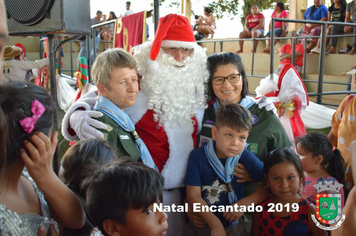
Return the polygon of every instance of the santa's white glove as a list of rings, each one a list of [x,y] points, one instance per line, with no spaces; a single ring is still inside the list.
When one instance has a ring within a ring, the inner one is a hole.
[[[102,112],[94,111],[76,110],[78,111],[73,112],[70,117],[70,124],[71,128],[75,131],[80,140],[83,140],[93,138],[103,138],[103,133],[96,129],[107,129],[107,126],[103,123],[97,120],[96,120],[92,118],[97,118],[103,116]]]
[[[268,111],[274,111],[272,112],[276,114],[277,112],[276,108],[273,102],[269,98],[265,96],[261,96],[259,99],[255,99],[255,103],[257,104],[259,109],[265,108]]]

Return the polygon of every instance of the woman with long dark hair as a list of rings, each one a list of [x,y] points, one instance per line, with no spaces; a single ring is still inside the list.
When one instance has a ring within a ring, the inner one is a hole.
[[[105,41],[111,41],[113,37],[114,31],[115,23],[111,23],[113,24],[106,25],[105,28],[105,32],[104,31],[103,35],[105,34]],[[111,21],[112,20],[117,19],[117,18],[116,14],[112,11],[110,11],[109,16],[107,20],[107,21]],[[106,50],[110,48],[110,44],[109,42],[105,42],[104,45],[104,50]]]

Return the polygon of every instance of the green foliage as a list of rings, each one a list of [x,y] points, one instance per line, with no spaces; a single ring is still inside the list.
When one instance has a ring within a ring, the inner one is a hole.
[[[276,3],[276,0],[213,0],[205,7],[210,7],[214,12],[215,17],[218,19],[222,18],[224,16],[233,19],[236,17],[242,16],[241,18],[243,23],[246,16],[250,14],[251,10],[251,6],[254,4],[258,4],[260,8],[261,11],[265,9],[272,9],[273,7],[272,3]],[[160,0],[160,4],[167,1],[168,2],[170,7],[179,7],[180,3],[180,0]],[[239,11],[238,7],[239,1],[243,1],[244,3],[244,7],[242,8],[242,12],[237,12]],[[286,8],[288,9],[289,0],[280,0],[285,3],[286,3]],[[198,1],[200,0],[195,0]]]

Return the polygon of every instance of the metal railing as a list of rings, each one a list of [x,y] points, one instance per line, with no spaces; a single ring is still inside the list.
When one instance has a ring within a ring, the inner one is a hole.
[[[302,78],[304,82],[318,83],[317,92],[309,92],[308,96],[317,96],[317,103],[322,104],[322,95],[328,95],[345,94],[356,93],[356,91],[341,91],[323,92],[323,84],[327,84],[350,85],[350,83],[338,82],[329,82],[323,80],[325,59],[326,39],[327,37],[331,38],[336,37],[355,37],[356,34],[326,35],[327,25],[340,25],[356,27],[354,23],[353,23],[318,21],[317,23],[321,25],[321,36],[309,36],[287,37],[278,37],[278,39],[293,39],[292,48],[293,46],[292,59],[293,66],[295,62],[295,47],[297,40],[304,39],[304,46],[303,69]],[[275,31],[274,22],[277,21],[295,23],[316,23],[315,21],[305,20],[300,20],[280,18],[272,18],[271,29],[271,38],[264,38],[234,39],[220,39],[197,41],[199,43],[213,43],[213,53],[217,52],[217,47],[221,53],[223,51],[224,43],[230,42],[247,41],[253,41],[253,47],[251,65],[251,72],[246,76],[260,78],[264,78],[264,76],[254,74],[255,54],[256,50],[255,45],[255,41],[266,40],[270,40],[274,42],[275,38],[274,31]],[[306,79],[306,63],[307,65],[306,57],[307,39],[311,38],[321,38],[318,71],[318,80],[312,80]],[[70,69],[61,70],[60,59],[60,55],[58,56],[57,61],[59,72],[64,71],[70,71],[72,76],[76,68],[73,68],[73,60],[72,45],[73,41],[78,41],[73,39],[62,42],[58,39],[57,48],[64,43],[68,41],[70,42]],[[86,37],[88,65],[88,73],[90,73],[91,61],[90,53],[91,53],[90,35]],[[95,35],[95,30],[96,28],[115,23],[115,19],[91,26],[91,35]],[[270,65],[270,74],[274,73],[274,49],[275,45],[271,42]],[[108,41],[100,40],[100,43],[113,43],[113,41]],[[95,48],[95,36],[92,39],[92,44]],[[40,46],[40,57],[42,57],[42,48]],[[95,49],[93,53],[95,58],[97,53]]]
[[[82,36],[75,36],[77,37],[66,39],[62,41],[61,40],[59,36],[58,38],[53,40],[54,46],[56,48],[56,52],[54,52],[59,54],[56,58],[56,64],[58,67],[58,73],[60,74],[63,72],[69,72],[72,77],[77,68],[73,68],[73,42],[82,42],[78,39]],[[88,64],[88,72],[90,75],[91,65],[92,65],[91,58],[91,50],[93,50],[93,59],[95,60],[97,52],[93,49],[91,48],[90,39],[91,37],[92,39],[92,44],[95,49],[95,37],[92,37],[92,35],[95,35],[95,29],[99,27],[100,27],[114,23],[116,19],[110,21],[106,21],[102,23],[91,26],[91,35],[89,35],[85,36],[87,50],[86,51],[87,55],[86,56]],[[69,41],[70,49],[70,69],[63,69],[61,63],[60,46],[61,46]],[[44,48],[43,44],[45,40],[41,37],[39,41],[40,45],[39,49],[40,47],[39,53],[41,59],[43,56]],[[100,40],[99,44],[100,43],[108,43],[113,44],[113,43],[112,39],[111,41]],[[76,58],[75,61],[77,60]]]
[[[309,36],[287,37],[278,37],[278,39],[293,39],[292,48],[293,46],[292,55],[292,64],[295,65],[295,47],[297,40],[304,39],[304,46],[303,69],[302,78],[304,82],[318,83],[318,87],[317,92],[309,92],[308,95],[311,96],[317,96],[317,103],[322,104],[322,95],[330,95],[347,94],[356,93],[356,91],[343,91],[323,92],[323,84],[329,84],[346,85],[350,86],[350,82],[346,83],[342,82],[329,82],[323,80],[324,72],[325,56],[326,42],[326,38],[343,37],[355,37],[356,34],[327,35],[326,34],[327,25],[340,25],[356,27],[355,23],[333,22],[321,21],[317,21],[321,26],[322,32],[320,36]],[[198,41],[198,43],[214,43],[214,53],[217,51],[216,46],[217,42],[220,47],[220,52],[223,52],[223,45],[225,42],[252,41],[253,43],[253,47],[251,65],[251,73],[246,75],[250,77],[262,78],[266,77],[264,76],[254,75],[255,54],[256,49],[255,46],[255,40],[264,40],[271,40],[271,42],[275,41],[274,30],[275,32],[274,22],[278,21],[296,23],[317,23],[316,21],[304,20],[299,20],[280,18],[272,18],[271,29],[271,38],[259,38],[237,39],[230,39],[226,40],[222,39],[212,40],[206,40]],[[311,38],[321,38],[321,44],[319,56],[318,75],[318,80],[312,80],[306,79],[307,72],[306,71],[307,57],[306,59],[307,40]],[[274,73],[274,43],[271,44],[270,63],[270,74]]]
[[[334,35],[326,36],[326,30],[328,25],[337,25],[350,26],[355,27],[354,23],[335,22],[321,21],[317,21],[293,19],[277,18],[272,18],[271,26],[271,39],[270,37],[271,42],[274,42],[275,34],[274,36],[275,29],[274,25],[275,21],[295,23],[304,23],[306,24],[311,23],[316,24],[316,23],[321,25],[321,36],[316,36],[310,37],[312,36],[298,37],[300,38],[304,38],[305,44],[305,49],[306,51],[307,38],[321,38],[320,51],[319,57],[318,76],[318,86],[317,93],[308,93],[308,96],[317,96],[317,103],[320,104],[322,103],[322,95],[334,95],[338,94],[356,93],[356,91],[348,91],[345,93],[345,91],[339,91],[323,93],[323,81],[325,61],[326,37],[335,37]],[[274,70],[273,71],[274,52],[273,54],[274,47],[274,43],[271,43],[271,48],[270,61],[271,59],[270,66],[270,74],[272,74]],[[349,37],[356,36],[353,34],[351,35],[341,35],[344,37]],[[292,58],[296,57],[295,56],[295,50],[293,50]],[[306,66],[304,63],[304,75]],[[305,55],[304,60],[306,64],[306,57]]]

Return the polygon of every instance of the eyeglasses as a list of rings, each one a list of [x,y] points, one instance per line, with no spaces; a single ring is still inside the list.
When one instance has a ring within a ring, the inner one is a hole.
[[[236,83],[240,81],[242,74],[240,73],[236,74],[232,74],[226,77],[221,76],[213,77],[212,81],[214,85],[222,85],[224,84],[226,79],[231,83]]]

